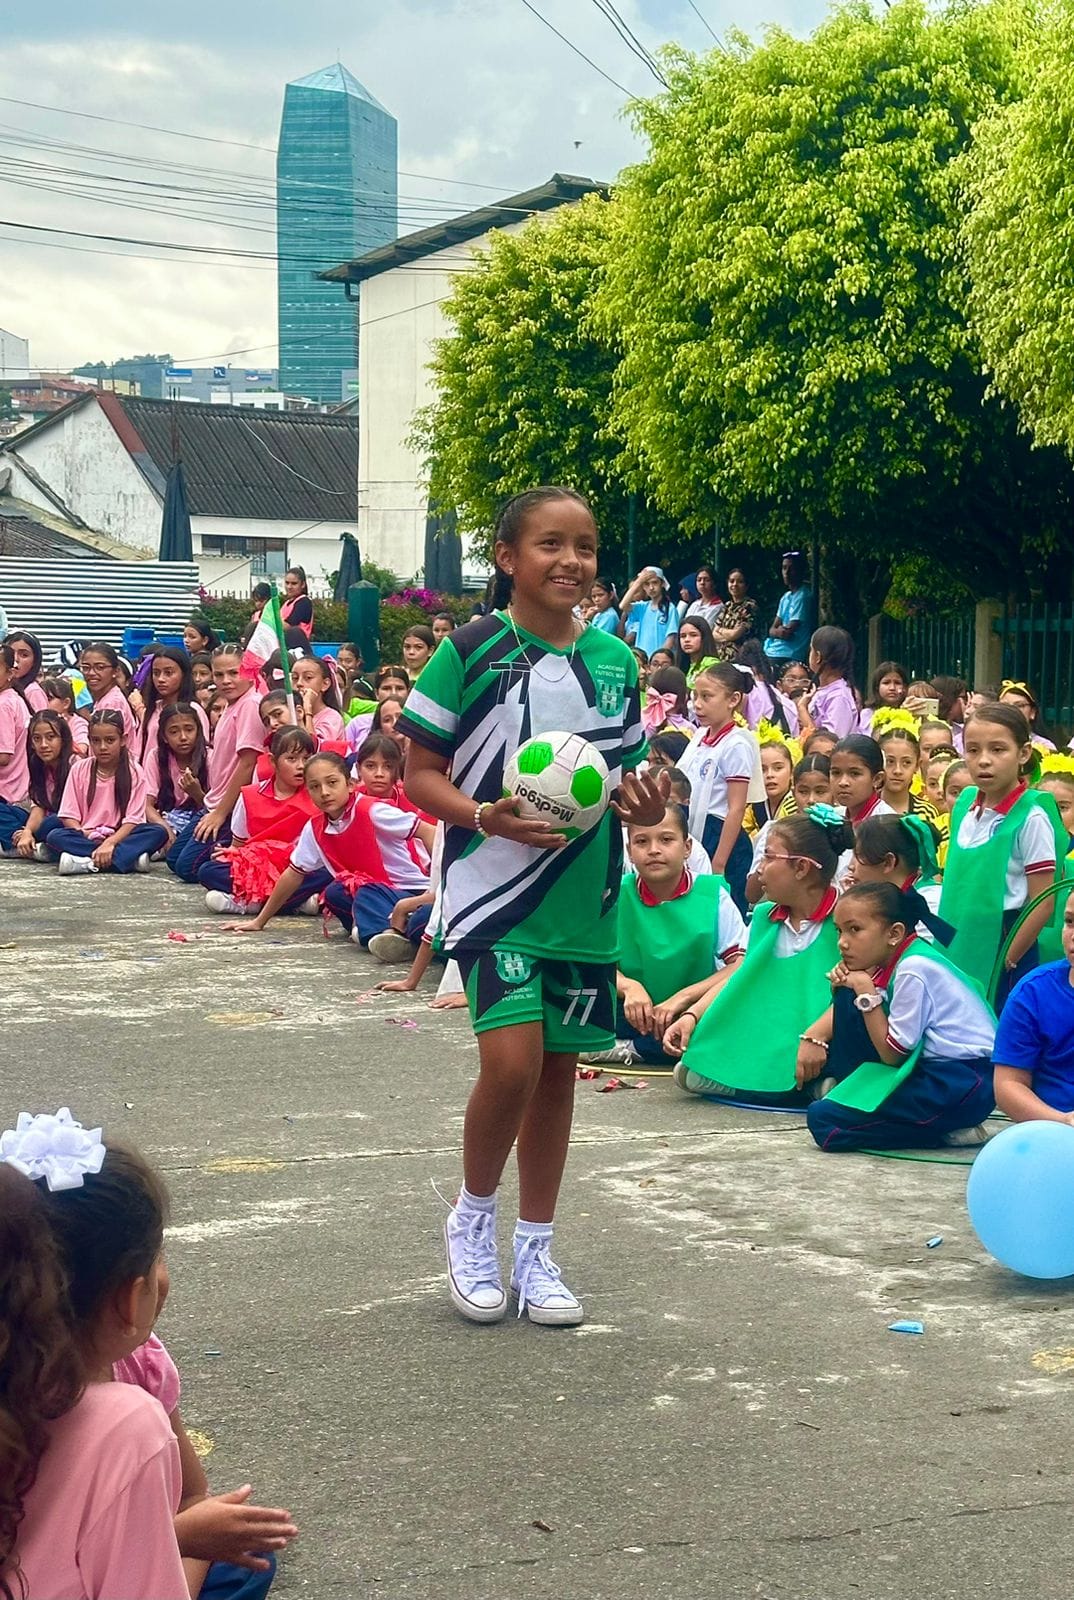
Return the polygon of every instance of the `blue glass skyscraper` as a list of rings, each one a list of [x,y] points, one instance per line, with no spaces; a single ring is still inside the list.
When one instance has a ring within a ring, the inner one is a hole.
[[[314,274],[394,240],[397,235],[397,122],[340,63],[286,85],[277,157],[278,320],[280,385],[283,391],[334,404],[343,400],[343,375],[357,367],[355,310],[335,284],[318,282]]]

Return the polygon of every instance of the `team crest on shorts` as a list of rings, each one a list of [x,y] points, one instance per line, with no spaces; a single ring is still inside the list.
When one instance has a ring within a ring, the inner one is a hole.
[[[607,718],[621,715],[623,709],[625,694],[625,668],[609,665],[597,665],[592,670],[596,693],[595,706],[600,715]]]
[[[520,953],[496,950],[495,954],[497,974],[503,983],[513,985],[523,984],[531,978],[533,970],[532,958]]]

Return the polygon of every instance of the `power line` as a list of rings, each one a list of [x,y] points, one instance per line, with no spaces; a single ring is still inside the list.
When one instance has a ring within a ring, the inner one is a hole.
[[[522,4],[577,55],[596,71],[599,75],[629,98],[634,98],[632,92],[619,83],[600,67],[565,35],[528,0],[521,0]]]
[[[655,59],[618,12],[611,0],[593,0],[594,4],[602,16],[610,22],[618,35],[633,53],[651,73],[664,88],[668,87],[667,81]]]
[[[195,134],[184,130],[179,130],[96,114],[9,97],[0,96],[1,103],[120,126],[229,147],[253,150],[261,154],[275,156],[277,152],[276,147]],[[502,194],[505,186],[445,178],[435,175],[399,169],[399,175],[453,186],[484,190]]]
[[[693,0],[686,0],[690,7],[714,40],[718,47],[723,48],[722,42],[703,14]]]
[[[293,476],[322,493],[349,498],[356,497],[356,490],[335,490],[319,484],[290,467],[287,462],[278,456],[271,448],[243,419],[239,418],[240,424],[244,429],[267,453],[276,463]]]

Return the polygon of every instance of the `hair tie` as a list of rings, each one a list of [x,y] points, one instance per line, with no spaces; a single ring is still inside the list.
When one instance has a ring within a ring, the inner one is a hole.
[[[938,869],[935,832],[927,819],[919,814],[910,812],[899,819],[902,827],[910,834],[917,846],[921,865],[928,868],[928,876],[935,876]]]
[[[107,1152],[102,1140],[102,1128],[86,1130],[72,1116],[68,1107],[61,1107],[55,1115],[20,1112],[15,1129],[0,1134],[0,1160],[13,1166],[31,1180],[45,1179],[51,1192],[82,1187],[86,1173],[100,1173]]]
[[[908,930],[920,924],[930,932],[936,942],[946,948],[950,946],[956,934],[956,928],[933,912],[918,889],[903,890],[903,898],[906,905]]]
[[[806,816],[827,831],[837,828],[843,828],[847,820],[843,812],[837,808],[825,802],[817,802],[807,807]]]

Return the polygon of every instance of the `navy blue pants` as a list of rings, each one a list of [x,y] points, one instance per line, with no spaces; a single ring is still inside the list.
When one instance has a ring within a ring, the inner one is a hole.
[[[194,828],[207,813],[204,809],[192,814],[191,821],[176,838],[165,858],[166,864],[182,881],[193,884],[199,881],[198,875],[201,868],[210,858],[214,848],[228,846],[231,842],[230,824],[225,824],[215,838],[199,840],[194,837]]]
[[[660,1042],[650,1034],[641,1034],[630,1025],[619,1002],[617,1009],[615,1032],[617,1040],[623,1040],[632,1043],[643,1061],[648,1065],[666,1068],[670,1073],[678,1058],[666,1055]]]
[[[282,906],[279,913],[284,915],[295,912],[313,895],[318,895],[335,881],[329,871],[322,870],[307,875],[302,886]],[[230,895],[233,891],[231,865],[227,862],[210,860],[199,869],[197,881],[204,889],[220,891]]]
[[[276,1571],[275,1557],[267,1551],[263,1556],[270,1564],[268,1570],[259,1572],[225,1562],[212,1562],[200,1592],[200,1600],[263,1600],[271,1585]]]
[[[123,874],[133,873],[139,858],[144,854],[151,856],[165,845],[167,836],[162,826],[147,823],[136,826],[128,836],[115,847],[110,870]],[[89,838],[79,830],[66,828],[61,825],[50,830],[47,835],[48,848],[58,855],[64,853],[83,857],[90,856],[104,840]]]
[[[1020,979],[1039,965],[1039,953],[1038,946],[1035,942],[1023,956],[1014,969],[1003,973],[998,987],[995,1004],[995,1009],[997,1016],[1001,1013],[1014,986]],[[1002,927],[1002,939],[1005,940],[1021,913],[1020,909],[1003,912]]]
[[[973,1060],[933,1059],[922,1056],[911,1074],[874,1113],[862,1112],[824,1098],[811,1102],[806,1111],[807,1124],[818,1146],[829,1152],[875,1149],[922,1148],[942,1144],[944,1134],[976,1126],[985,1120],[995,1108],[990,1057]],[[822,1074],[843,1081],[858,1065],[876,1059],[876,1049],[870,1040],[862,1013],[855,1008],[851,991],[841,987],[833,993],[834,1027],[828,1062]]]
[[[348,932],[357,926],[360,944],[365,946],[373,936],[389,929],[391,913],[398,902],[416,892],[395,890],[383,885],[372,883],[363,885],[352,897],[344,885],[337,880],[333,880],[325,892],[325,903],[338,918]],[[431,906],[423,905],[408,916],[405,934],[412,944],[418,945],[429,919]],[[304,895],[312,892],[304,889]]]
[[[743,827],[740,831],[727,863],[724,874],[731,896],[743,917],[748,918],[750,910],[746,895],[746,881],[752,866],[753,850],[749,837]],[[708,856],[712,857],[718,845],[725,819],[709,816],[706,821],[700,842]]]
[[[7,850],[12,848],[14,835],[24,828],[29,819],[30,813],[28,808],[0,801],[0,848]],[[36,841],[44,841],[49,832],[61,825],[59,816],[50,815],[45,817],[35,830],[34,837]]]

